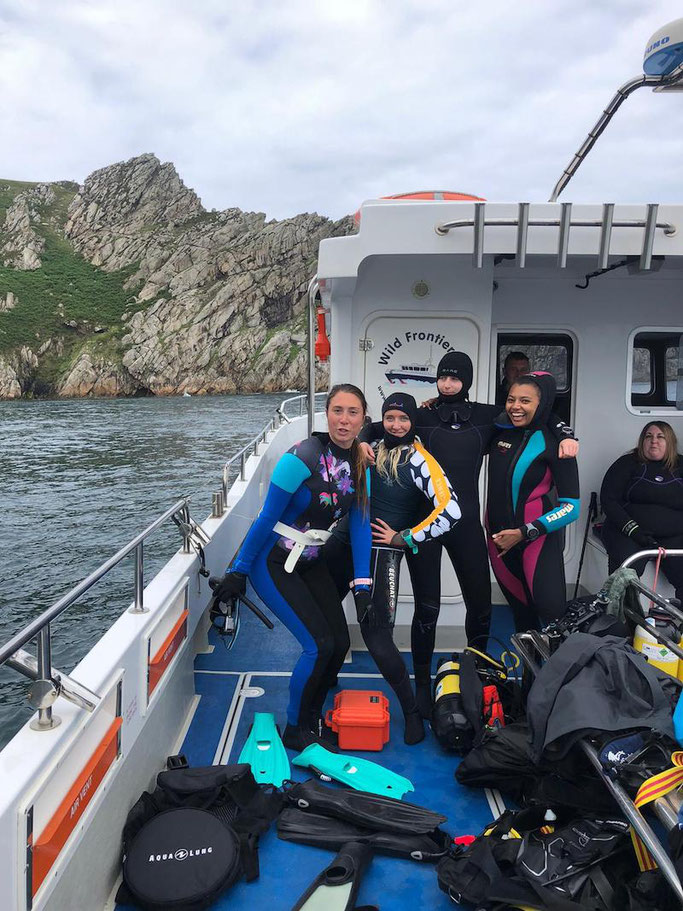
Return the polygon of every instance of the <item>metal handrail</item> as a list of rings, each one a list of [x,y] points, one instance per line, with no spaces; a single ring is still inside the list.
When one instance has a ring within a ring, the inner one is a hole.
[[[257,454],[258,446],[266,441],[268,434],[276,429],[276,424],[280,426],[285,423],[290,423],[290,418],[286,412],[291,403],[299,403],[298,417],[308,412],[303,409],[304,402],[308,402],[308,394],[298,394],[282,401],[276,410],[275,414],[259,433],[246,444],[225,463],[223,470],[221,490],[218,495],[222,497],[222,504],[214,498],[214,517],[222,515],[227,499],[231,467],[239,460],[240,466],[240,481],[246,481],[246,463],[252,449]],[[318,398],[325,397],[327,393],[315,393],[316,407]]]
[[[135,574],[134,578],[135,600],[130,612],[140,614],[148,612],[143,603],[144,578],[143,571],[143,553],[144,541],[166,521],[180,517],[184,551],[189,553],[190,533],[186,529],[191,527],[188,497],[177,502],[122,548],[0,647],[0,666],[6,664],[33,680],[28,699],[38,710],[38,720],[31,725],[38,730],[49,730],[59,725],[59,719],[53,718],[51,706],[59,694],[90,711],[94,709],[99,697],[89,692],[85,699],[77,694],[82,687],[66,675],[59,674],[52,669],[50,624],[110,571],[131,553],[135,551]],[[37,658],[35,662],[22,649],[25,644],[38,637]]]

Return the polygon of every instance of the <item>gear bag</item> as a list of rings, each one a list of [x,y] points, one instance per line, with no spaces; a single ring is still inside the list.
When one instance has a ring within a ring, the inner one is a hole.
[[[201,911],[244,875],[248,882],[259,876],[257,847],[259,835],[266,830],[282,807],[283,796],[275,790],[257,785],[249,766],[245,764],[189,768],[183,757],[169,757],[167,770],[159,773],[156,788],[152,793],[145,791],[129,812],[123,831],[123,882],[116,896],[117,902],[155,911],[163,909],[182,911]]]
[[[547,808],[536,807],[516,812],[508,810],[469,845],[456,849],[455,853],[441,860],[437,866],[438,885],[453,901],[470,903],[483,910],[512,906],[553,911],[575,911],[579,908],[595,911],[613,911],[615,885],[637,873],[628,837],[628,824],[621,819],[588,817],[573,820],[565,815],[562,820],[548,822]]]

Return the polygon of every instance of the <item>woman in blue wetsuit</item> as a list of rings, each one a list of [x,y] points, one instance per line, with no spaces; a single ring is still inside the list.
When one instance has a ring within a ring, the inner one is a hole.
[[[214,590],[215,596],[224,601],[245,592],[247,577],[266,606],[282,621],[304,648],[291,676],[287,724],[282,740],[288,748],[300,750],[320,736],[320,714],[328,690],[334,684],[349,647],[348,630],[341,602],[320,550],[330,535],[329,527],[348,513],[354,572],[352,584],[359,619],[363,619],[371,602],[369,568],[371,533],[368,506],[367,471],[356,436],[363,423],[367,407],[363,392],[353,385],[343,384],[332,387],[326,402],[328,433],[317,433],[292,447],[276,464],[262,510],[248,532],[228,571]]]
[[[550,432],[548,421],[556,390],[555,380],[550,374],[537,372],[519,378],[510,386],[506,404],[507,421],[499,423],[489,454],[487,509],[487,531],[492,568],[514,615],[516,629],[520,631],[538,627],[539,618],[543,625],[562,616],[566,606],[566,588],[562,549],[562,536],[555,533],[579,518],[579,483],[576,459],[558,459],[556,437]]]
[[[359,626],[366,645],[381,673],[394,690],[400,702],[405,722],[404,741],[414,745],[424,738],[423,722],[404,661],[393,640],[393,631],[398,598],[400,563],[404,552],[414,553],[454,527],[461,515],[458,501],[440,465],[415,438],[417,406],[413,397],[404,393],[394,393],[382,405],[384,437],[374,447],[375,463],[371,470],[371,492],[370,506],[373,534],[371,573],[373,582],[371,607]],[[347,592],[352,575],[345,523],[341,523],[323,550],[341,597]],[[412,641],[416,661],[431,659],[431,638],[417,635]],[[430,513],[423,519],[425,503],[430,505]],[[420,621],[418,604],[416,614]]]

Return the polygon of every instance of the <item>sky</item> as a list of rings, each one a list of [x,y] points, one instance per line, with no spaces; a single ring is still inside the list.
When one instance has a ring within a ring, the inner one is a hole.
[[[500,201],[543,201],[619,85],[642,72],[642,55],[651,34],[683,13],[680,0],[479,0],[131,0],[0,0],[0,118],[3,127],[0,179],[82,181],[95,169],[150,151],[172,164],[209,210],[237,207],[279,219],[310,211],[336,218],[354,212],[365,198],[424,189],[457,190]],[[657,94],[642,88],[625,103],[561,199],[603,202],[683,202],[683,93]]]

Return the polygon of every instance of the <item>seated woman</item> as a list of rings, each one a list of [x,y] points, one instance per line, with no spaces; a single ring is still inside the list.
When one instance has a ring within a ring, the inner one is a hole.
[[[610,573],[614,572],[626,558],[640,550],[656,548],[683,548],[683,456],[679,454],[676,435],[669,423],[662,421],[653,421],[643,427],[635,448],[615,461],[608,470],[603,480],[600,497],[606,519],[602,532],[602,538],[608,553]],[[683,557],[662,561],[661,569],[676,591],[676,598],[683,598]],[[641,575],[647,562],[644,558],[632,567]]]
[[[228,571],[221,580],[212,580],[215,596],[224,602],[245,592],[247,575],[260,598],[300,642],[303,652],[292,671],[286,727],[282,739],[286,747],[299,751],[321,735],[320,714],[328,690],[334,684],[349,647],[348,629],[341,601],[321,553],[321,546],[329,537],[329,528],[340,518],[348,514],[355,577],[351,584],[360,616],[367,611],[370,600],[369,568],[371,533],[367,496],[367,472],[356,436],[364,421],[367,405],[362,391],[349,383],[332,387],[326,401],[328,433],[316,433],[291,448],[276,464],[262,510],[248,532]]]
[[[405,719],[404,741],[408,744],[418,743],[424,736],[423,723],[405,664],[393,640],[393,630],[398,597],[400,563],[405,549],[415,552],[454,527],[461,515],[458,502],[442,469],[415,438],[417,406],[413,396],[395,392],[382,405],[384,436],[374,447],[375,462],[371,470],[370,501],[373,535],[371,575],[373,581],[372,600],[367,616],[359,616],[360,628],[367,647],[382,674],[397,694]],[[341,596],[348,591],[351,572],[343,524],[325,547],[325,555]],[[413,653],[418,664],[431,658],[433,643],[430,611],[423,617],[418,603],[411,633]],[[433,508],[423,520],[425,498],[431,499]]]
[[[551,374],[536,372],[515,380],[510,387],[506,403],[507,426],[500,424],[490,447],[487,505],[487,530],[491,564],[498,582],[513,611],[517,632],[538,627],[539,619],[544,625],[563,615],[566,605],[566,589],[562,551],[562,536],[555,533],[579,517],[579,484],[576,458],[559,459],[556,440],[548,425],[557,387]],[[555,490],[558,505],[554,506],[550,497]]]

